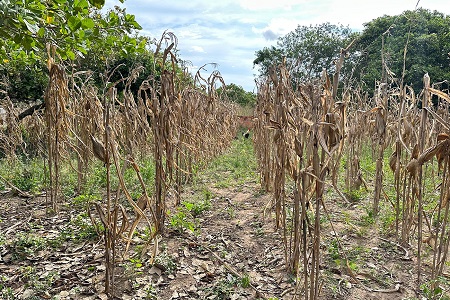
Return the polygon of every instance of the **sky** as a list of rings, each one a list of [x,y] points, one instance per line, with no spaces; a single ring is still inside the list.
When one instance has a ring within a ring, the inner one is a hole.
[[[379,0],[375,1],[357,0],[222,0],[215,1],[199,0],[126,0],[123,4],[116,0],[106,0],[106,7],[117,5],[126,8],[127,13],[135,15],[138,23],[143,27],[142,34],[159,40],[165,30],[175,34],[178,39],[177,47],[180,58],[190,62],[190,70],[193,74],[203,65],[208,64],[201,74],[205,78],[215,70],[219,71],[226,84],[233,83],[242,87],[247,91],[256,91],[254,78],[258,71],[253,65],[256,51],[261,50],[265,47],[275,46],[278,38],[292,31],[299,25],[315,25],[327,22],[348,26],[357,32],[363,30],[363,24],[383,15],[397,15],[406,10],[414,10],[416,6],[439,11],[450,16],[450,7],[447,0],[406,0]]]

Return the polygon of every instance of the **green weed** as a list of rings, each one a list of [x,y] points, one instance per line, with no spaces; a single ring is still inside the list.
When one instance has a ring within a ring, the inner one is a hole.
[[[146,295],[146,299],[151,300],[156,300],[158,299],[157,294],[157,292],[155,288],[151,284],[145,289]]]
[[[339,245],[336,239],[333,239],[330,244],[328,248],[328,253],[330,256],[332,260],[336,260],[340,258]]]
[[[369,226],[375,224],[375,221],[372,209],[365,207],[365,213],[367,214],[362,215],[360,221],[363,226]]]
[[[232,275],[231,274],[227,274],[226,278],[224,278],[216,282],[216,284],[211,288],[207,288],[205,291],[209,292],[210,295],[214,295],[217,299],[230,299],[230,297],[234,290],[234,286],[238,283],[238,279]]]
[[[78,242],[80,241],[96,239],[101,231],[102,233],[104,229],[102,224],[97,224],[98,228],[91,224],[90,219],[85,212],[78,214],[72,218],[68,225],[62,229],[60,235],[55,239],[50,241],[52,246],[56,248],[57,247],[61,246],[63,242],[68,241]]]
[[[422,284],[420,288],[424,295],[427,299],[431,299],[450,300],[450,295],[449,297],[448,291],[445,290],[444,287],[449,287],[448,281],[445,277],[440,277],[435,280],[432,280]]]
[[[43,292],[48,291],[51,286],[52,286],[54,282],[60,278],[59,272],[53,271],[46,273],[45,276],[39,276],[36,272],[35,268],[31,266],[25,266],[19,268],[20,275],[23,281],[26,282],[26,286],[30,287],[34,290],[38,292]]]
[[[171,274],[175,272],[177,268],[177,265],[174,259],[168,254],[166,248],[165,250],[158,254],[155,259],[155,264],[157,264],[163,267],[164,271],[168,273],[169,274]]]
[[[385,209],[387,210],[383,210],[381,216],[380,214],[381,228],[381,233],[384,235],[388,235],[393,233],[393,231],[395,235],[395,223],[396,217],[395,213],[396,213],[394,209]],[[400,210],[401,212],[401,207]]]
[[[132,265],[136,268],[141,268],[143,265],[141,259],[137,258],[130,258],[129,260]]]
[[[74,233],[73,238],[76,240],[94,239],[94,238],[98,237],[98,233],[96,228],[91,223],[86,213],[83,213],[79,214],[74,218],[70,221],[70,224],[75,226],[75,230],[72,232]],[[103,231],[103,228],[101,228],[100,231]]]
[[[233,218],[237,215],[236,214],[235,210],[233,206],[227,206],[225,210],[229,218]]]
[[[185,231],[186,230],[188,230],[194,233],[196,231],[197,227],[193,220],[181,209],[179,208],[177,212],[173,214],[171,214],[169,210],[168,213],[170,217],[170,221],[169,226],[175,230],[181,233]]]
[[[154,230],[155,229],[148,226],[145,226],[142,233],[140,233],[140,238],[144,241],[146,242],[150,240],[153,232]]]
[[[142,270],[143,265],[142,260],[138,257],[132,257],[134,258],[129,258],[124,264],[127,276],[131,279],[131,278],[135,278],[143,273]]]
[[[10,300],[14,300],[19,298],[16,298],[14,292],[12,288],[4,286],[3,284],[0,284],[0,293],[1,299]]]
[[[23,260],[28,257],[32,257],[38,251],[44,250],[47,246],[46,240],[38,236],[31,233],[20,233],[17,238],[17,239],[13,241],[12,246],[14,250],[14,258],[19,260]]]
[[[251,282],[250,277],[248,274],[244,274],[240,279],[239,285],[244,288],[246,288],[250,287]]]
[[[196,234],[199,228],[197,217],[201,215],[204,212],[210,209],[211,205],[211,199],[213,196],[210,190],[203,188],[201,195],[197,195],[194,199],[190,201],[186,200],[182,202],[182,206],[178,207],[176,213],[171,214],[170,211],[168,213],[170,217],[170,221],[169,225],[174,229],[180,232],[180,233],[188,230]]]
[[[29,192],[33,194],[37,194],[43,190],[45,186],[45,180],[43,163],[43,159],[25,159],[23,160],[18,158],[9,160],[5,159],[0,161],[0,175],[1,175],[19,189],[23,191]],[[2,182],[2,189],[4,190],[6,187],[4,182]]]
[[[209,199],[204,199],[206,200],[201,200],[193,202],[187,201],[183,201],[182,203],[186,210],[191,213],[194,218],[200,215],[205,211],[209,210],[211,206],[211,203]]]
[[[344,191],[344,193],[350,202],[359,202],[366,196],[367,192],[361,189],[354,189],[352,190],[348,190]]]
[[[101,200],[101,197],[98,195],[86,194],[82,194],[76,197],[75,197],[71,200],[71,204],[77,208],[86,209],[88,208],[91,203]]]

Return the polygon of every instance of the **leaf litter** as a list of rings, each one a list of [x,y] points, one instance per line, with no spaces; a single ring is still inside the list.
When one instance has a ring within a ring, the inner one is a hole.
[[[161,240],[159,259],[152,265],[127,259],[119,262],[116,282],[120,299],[266,299],[273,297],[280,299],[293,299],[296,288],[295,275],[286,272],[282,244],[282,235],[274,229],[272,215],[264,215],[264,208],[270,201],[270,194],[258,194],[259,186],[254,183],[248,183],[236,188],[212,189],[211,207],[198,217],[200,230],[196,234],[186,231],[169,230]],[[105,268],[103,262],[104,252],[102,238],[58,240],[62,232],[72,232],[76,230],[72,223],[74,210],[62,209],[58,216],[51,216],[41,213],[45,207],[44,198],[33,198],[33,205],[29,205],[21,198],[3,198],[0,202],[0,227],[4,241],[0,245],[0,266],[2,286],[10,289],[16,299],[25,299],[38,296],[43,299],[107,299],[104,292]],[[354,225],[350,226],[341,216],[346,213],[357,215],[363,212],[364,203],[344,208],[337,203],[330,204],[329,210],[340,239],[349,253],[356,248],[361,250],[356,259],[358,279],[365,287],[340,271],[339,265],[333,266],[339,260],[329,263],[330,241],[336,238],[335,233],[325,225],[322,247],[325,253],[321,262],[321,287],[320,299],[401,299],[414,296],[414,261],[405,259],[405,249],[386,239],[377,237],[378,233],[371,228],[364,238],[358,235]],[[22,224],[11,231],[7,229],[17,223]]]

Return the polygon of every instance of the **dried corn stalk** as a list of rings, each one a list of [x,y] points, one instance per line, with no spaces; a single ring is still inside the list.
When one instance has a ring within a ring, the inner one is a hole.
[[[55,54],[54,53],[54,48],[48,47],[49,56],[48,61],[48,65],[50,76],[48,85],[44,95],[45,103],[45,117],[47,132],[47,148],[49,175],[50,193],[50,199],[53,209],[56,213],[59,209],[59,201],[58,196],[60,169],[60,160],[61,156],[65,150],[65,144],[68,140],[68,134],[70,129],[69,124],[69,115],[71,114],[66,108],[66,102],[69,98],[68,81],[66,73],[62,65],[54,63]]]

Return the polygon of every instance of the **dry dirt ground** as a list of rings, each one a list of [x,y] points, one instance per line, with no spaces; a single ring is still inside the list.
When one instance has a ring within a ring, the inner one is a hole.
[[[147,256],[118,261],[116,271],[116,299],[293,299],[296,292],[295,276],[286,272],[282,234],[274,229],[272,215],[263,215],[264,207],[270,202],[270,195],[261,193],[258,183],[251,183],[223,189],[210,188],[212,194],[211,207],[199,215],[197,235],[187,231],[182,232],[169,228],[164,236],[160,238],[158,259],[151,265]],[[0,200],[0,288],[2,299],[106,299],[103,284],[105,276],[103,241],[101,237],[79,238],[79,228],[85,228],[85,235],[89,237],[89,220],[76,217],[79,212],[74,206],[65,206],[58,215],[47,215],[44,198],[26,199],[5,195]],[[321,270],[321,299],[423,299],[416,288],[416,275],[415,249],[397,246],[392,236],[381,236],[378,224],[364,223],[365,206],[370,205],[370,199],[363,199],[350,207],[337,200],[327,200],[326,204],[337,236],[328,220],[323,222]],[[343,266],[344,256],[337,243],[337,237],[344,248],[354,274],[349,274]],[[60,240],[61,232],[65,232],[66,239]],[[424,281],[428,277],[425,264]],[[190,197],[188,190],[183,197]],[[145,235],[141,227],[141,237]]]

